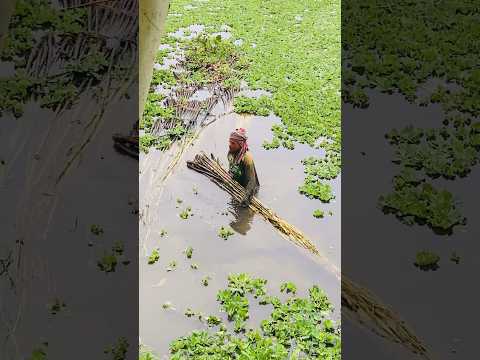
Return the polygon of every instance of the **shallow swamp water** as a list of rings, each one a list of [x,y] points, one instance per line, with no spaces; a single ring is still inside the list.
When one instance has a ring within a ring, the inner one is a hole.
[[[308,288],[315,284],[324,289],[335,308],[334,318],[338,321],[340,317],[340,283],[311,254],[286,240],[265,220],[246,209],[238,210],[231,200],[230,196],[205,177],[187,168],[185,163],[201,151],[215,154],[226,167],[229,132],[238,127],[246,128],[261,187],[258,196],[261,201],[275,211],[278,215],[303,231],[332,263],[340,268],[340,176],[331,183],[336,199],[327,204],[306,198],[296,190],[304,178],[302,159],[311,155],[322,156],[322,151],[299,143],[294,150],[266,150],[260,145],[271,136],[270,127],[281,120],[272,115],[268,117],[246,116],[230,113],[219,118],[205,128],[184,155],[170,176],[162,183],[161,178],[176,149],[168,153],[153,150],[140,156],[140,209],[139,302],[140,342],[150,348],[162,358],[167,358],[171,341],[194,330],[207,328],[196,318],[188,318],[183,314],[187,308],[226,319],[225,314],[219,313],[216,293],[227,285],[227,274],[245,272],[252,276],[266,278],[269,292],[278,296],[281,283],[291,281],[298,285],[298,296],[305,296]],[[256,326],[268,316],[271,306],[260,307],[251,301],[251,316],[246,327]],[[218,237],[220,226],[230,226],[236,233],[227,240]],[[152,265],[148,265],[148,257],[155,248],[159,248],[160,260]],[[325,212],[325,219],[316,219],[311,214],[318,207]],[[183,220],[179,215],[186,207],[191,207],[192,216]],[[192,258],[188,260],[183,252],[189,245],[194,249]],[[176,269],[170,272],[166,270],[171,261],[177,261]],[[202,286],[202,279],[208,275],[211,279],[208,287]],[[171,309],[163,309],[162,304],[171,302]],[[194,263],[198,265],[197,271],[189,266]],[[160,236],[163,229],[167,235]]]

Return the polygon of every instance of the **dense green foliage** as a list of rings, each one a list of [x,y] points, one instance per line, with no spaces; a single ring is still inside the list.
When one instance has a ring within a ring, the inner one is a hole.
[[[170,344],[171,359],[186,359],[190,358],[201,359],[259,359],[263,360],[278,359],[323,359],[336,360],[341,358],[341,350],[340,329],[328,317],[332,309],[331,305],[323,292],[316,285],[309,289],[309,295],[306,299],[294,296],[282,303],[278,298],[267,295],[265,279],[253,278],[246,274],[229,275],[227,288],[219,291],[217,298],[223,310],[227,313],[228,319],[234,323],[234,333],[230,332],[218,317],[199,315],[199,319],[204,319],[209,327],[219,327],[216,332],[197,330],[186,336],[175,340]],[[260,299],[258,304],[263,305],[271,304],[273,309],[269,317],[262,321],[259,329],[245,329],[245,321],[249,316],[249,295]],[[281,287],[290,290],[293,295],[297,287],[292,283]],[[188,317],[192,317],[197,314],[189,308],[184,314]]]
[[[266,96],[262,96],[258,98],[252,98],[244,96],[237,96],[234,101],[234,108],[235,112],[243,114],[249,114],[263,116],[268,116],[272,109],[272,103],[270,98]]]
[[[453,179],[458,176],[462,177],[467,175],[478,161],[478,150],[480,147],[480,123],[476,123],[472,125],[459,121],[452,127],[444,126],[437,128],[425,129],[415,128],[410,126],[398,131],[394,129],[386,136],[389,140],[396,148],[396,158],[393,160],[401,165],[419,170],[423,170],[429,177],[437,177],[442,176],[449,179]]]
[[[386,93],[400,93],[410,102],[418,105],[439,104],[444,111],[445,121],[432,129],[418,129],[411,126],[400,131],[393,131],[386,136],[396,148],[396,160],[402,168],[407,167],[431,177],[443,177],[451,179],[468,174],[472,166],[478,162],[479,139],[478,125],[470,125],[471,119],[480,116],[480,73],[477,66],[480,44],[477,40],[480,29],[478,18],[480,10],[476,2],[471,0],[431,2],[369,0],[360,2],[347,2],[343,9],[344,15],[351,20],[342,31],[343,61],[344,66],[342,76],[344,87],[342,98],[357,107],[366,107],[370,103],[366,89],[373,88]],[[395,213],[404,219],[413,213],[418,214],[433,226],[448,227],[460,222],[461,216],[451,207],[453,195],[444,190],[438,191],[431,185],[421,182],[403,187],[395,186],[394,193],[381,198],[380,203],[389,197],[388,203],[396,209]],[[418,205],[406,205],[410,201],[420,201]],[[413,207],[424,208],[411,211]],[[393,181],[397,185],[398,175]]]
[[[422,270],[426,271],[431,270],[435,270],[439,268],[438,263],[440,259],[440,257],[434,253],[427,251],[421,251],[416,254],[416,259],[414,263],[414,265]]]
[[[178,44],[183,51],[185,57],[181,64],[184,71],[176,75],[171,69],[154,69],[150,90],[145,107],[143,116],[140,122],[140,129],[145,131],[140,137],[140,149],[147,154],[150,147],[155,147],[160,150],[168,150],[174,142],[186,136],[188,132],[183,123],[177,116],[174,107],[163,104],[165,96],[156,93],[157,85],[168,90],[176,86],[189,86],[197,88],[214,84],[221,84],[226,89],[239,86],[242,71],[248,65],[243,63],[237,48],[228,40],[222,40],[220,36],[215,36],[204,34],[196,38],[179,40]],[[171,123],[175,125],[161,135],[155,135],[152,129],[154,122],[159,119],[166,123]],[[160,65],[166,57],[171,56],[167,50],[159,50],[156,60]],[[164,40],[167,41],[168,35]]]
[[[401,220],[405,223],[411,225],[416,221],[422,223],[426,223],[435,230],[442,232],[450,232],[453,226],[464,223],[465,219],[460,213],[456,207],[456,203],[451,193],[445,190],[435,188],[434,186],[426,182],[424,177],[420,176],[413,170],[406,168],[400,174],[394,177],[394,192],[380,197],[379,202],[384,211],[393,213]]]

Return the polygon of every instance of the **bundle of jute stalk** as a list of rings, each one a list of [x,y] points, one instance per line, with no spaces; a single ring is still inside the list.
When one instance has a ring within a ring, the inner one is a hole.
[[[269,222],[279,231],[281,235],[297,245],[309,251],[322,261],[323,265],[341,281],[342,312],[346,314],[352,321],[365,327],[377,334],[396,343],[402,344],[411,351],[426,359],[430,359],[426,348],[407,326],[401,318],[385,305],[378,300],[365,289],[354,282],[345,275],[340,273],[339,269],[320,253],[316,247],[301,231],[281,218],[257,199],[253,197],[249,207]],[[241,185],[234,180],[213,155],[209,156],[202,152],[196,155],[193,161],[187,161],[187,167],[205,175],[232,196],[237,201],[244,198],[245,190]]]

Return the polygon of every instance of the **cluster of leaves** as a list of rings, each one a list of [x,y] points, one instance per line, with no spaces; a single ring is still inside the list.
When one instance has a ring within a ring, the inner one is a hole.
[[[432,185],[426,182],[424,177],[411,169],[405,167],[400,174],[394,177],[394,191],[379,198],[379,204],[385,213],[393,213],[403,222],[410,225],[416,222],[422,224],[426,223],[433,229],[441,233],[450,232],[455,225],[464,224],[466,220],[461,214],[456,206],[456,202],[451,193],[445,190],[437,189]]]
[[[228,227],[223,226],[219,229],[218,236],[224,239],[225,240],[227,240],[230,236],[234,235],[234,233],[232,229]]]
[[[341,346],[340,331],[328,317],[332,310],[331,305],[324,293],[316,285],[310,289],[308,298],[291,297],[283,304],[278,298],[267,295],[265,290],[266,280],[252,278],[245,274],[230,275],[227,288],[218,292],[218,299],[227,313],[230,321],[235,321],[235,332],[230,332],[220,319],[214,316],[205,317],[209,327],[219,326],[219,330],[213,333],[206,331],[194,331],[187,336],[176,339],[170,344],[171,359],[204,358],[221,360],[226,359],[324,359],[339,360],[341,356]],[[243,324],[248,317],[249,305],[247,294],[251,294],[255,297],[260,297],[260,304],[264,305],[269,304],[273,305],[273,310],[268,319],[262,321],[259,329],[253,329],[245,330]],[[292,283],[286,283],[285,289],[296,290],[296,286]],[[188,308],[185,315],[191,317],[197,314]]]
[[[313,176],[307,176],[305,179],[304,184],[299,187],[299,192],[307,196],[307,197],[321,200],[323,202],[328,202],[336,197],[332,193],[330,184],[321,182]]]
[[[188,206],[179,214],[180,218],[184,219],[185,220],[189,218],[191,216],[193,216],[192,210],[190,206]]]
[[[151,265],[156,263],[159,259],[160,258],[159,251],[158,249],[153,249],[151,254],[149,255],[148,260],[148,264]]]
[[[41,347],[35,348],[32,352],[32,354],[26,359],[29,360],[47,360],[47,351],[48,343],[46,342],[44,343],[43,343]]]
[[[103,228],[99,225],[95,224],[92,224],[90,228],[91,233],[98,236],[103,234],[104,232]]]
[[[120,337],[117,341],[117,343],[105,349],[104,352],[105,354],[110,355],[111,360],[125,360],[129,345],[128,340],[124,337]]]
[[[87,21],[87,10],[83,8],[70,9],[66,11],[52,7],[50,0],[17,0],[15,10],[10,22],[10,30],[6,39],[5,47],[1,54],[2,61],[14,61],[20,65],[24,64],[25,59],[36,43],[35,32],[40,31],[47,31],[74,35],[82,32]]]
[[[455,225],[464,224],[466,220],[456,208],[453,195],[445,190],[437,190],[427,182],[421,173],[431,178],[443,177],[447,179],[453,179],[466,176],[478,162],[478,151],[480,147],[480,126],[461,116],[456,116],[452,119],[444,121],[443,126],[438,128],[422,129],[411,126],[398,130],[394,129],[385,136],[396,149],[394,162],[398,163],[404,170],[394,178],[394,190],[392,194],[380,197],[380,205],[388,210],[393,210],[401,219],[407,219],[407,223],[417,220],[426,222],[432,227],[444,232],[451,232]]]
[[[187,258],[187,259],[191,259],[193,254],[193,248],[190,246],[185,249],[185,254]]]
[[[262,96],[258,98],[255,98],[243,96],[239,96],[234,99],[234,112],[242,114],[249,114],[261,116],[268,116],[272,110],[272,100],[267,96]]]
[[[223,309],[227,314],[229,320],[234,322],[234,332],[240,332],[245,330],[245,322],[249,317],[249,303],[247,297],[246,298],[247,293],[254,294],[255,297],[266,295],[266,280],[258,278],[254,279],[250,278],[250,276],[244,273],[236,275],[229,275],[227,288],[218,292],[217,299],[221,304]]]
[[[126,266],[131,262],[125,259],[124,254],[124,246],[122,242],[117,241],[112,247],[109,253],[105,252],[101,259],[97,263],[99,270],[105,272],[105,273],[114,272],[119,261]]]
[[[440,102],[446,111],[456,109],[475,115],[480,115],[479,90],[480,79],[476,55],[480,49],[479,45],[475,38],[464,34],[478,33],[480,26],[477,20],[480,10],[471,0],[462,0],[454,2],[422,3],[411,1],[383,1],[371,0],[363,3],[351,2],[344,7],[344,15],[352,19],[342,31],[343,53],[345,67],[342,76],[345,87],[342,95],[345,100],[359,106],[368,104],[368,97],[363,89],[373,87],[388,93],[398,91],[411,101],[424,102],[419,98],[417,90],[431,78],[443,78],[449,83],[458,83],[462,88],[455,92],[450,92],[444,85],[430,95],[431,102]]]
[[[39,77],[26,76],[23,72],[31,52],[38,42],[42,34],[51,34],[58,37],[73,37],[84,31],[88,21],[86,8],[58,9],[49,0],[18,0],[16,4],[16,8],[10,24],[5,47],[0,55],[1,60],[14,62],[16,72],[14,76],[0,79],[0,116],[4,112],[10,112],[16,117],[22,116],[24,105],[30,99],[38,101],[41,107],[55,110],[61,106],[70,107],[74,102],[87,83],[94,85],[100,81],[109,69],[109,63],[101,50],[93,51],[81,58],[70,60],[54,74],[50,74]],[[98,45],[93,37],[85,46],[94,48]],[[116,66],[112,76],[116,76],[125,69],[120,66]]]
[[[324,211],[320,210],[321,209],[316,209],[315,211],[314,209],[313,216],[316,218],[324,218]]]
[[[309,157],[301,161],[304,166],[304,172],[309,176],[314,176],[322,180],[330,180],[335,178],[339,175],[341,168],[341,158],[339,154],[335,152],[327,152],[324,158]]]
[[[285,291],[288,295],[288,293],[296,294],[297,290],[297,288],[295,284],[291,282],[286,282],[282,284],[280,288],[280,291],[283,292]]]
[[[339,359],[341,351],[341,344],[339,336],[332,321],[325,318],[331,309],[331,305],[328,300],[324,292],[318,286],[313,286],[309,291],[309,298],[305,299],[293,297],[287,300],[284,304],[274,305],[274,309],[269,319],[262,321],[261,326],[263,333],[267,336],[275,338],[287,349],[292,343],[293,338],[295,341],[296,350],[307,355],[307,358],[318,359]]]
[[[421,251],[416,254],[416,258],[414,264],[417,267],[424,271],[433,270],[437,270],[439,266],[438,265],[440,258],[437,254],[427,251]]]
[[[480,123],[469,124],[458,118],[453,127],[445,126],[438,128],[424,129],[416,128],[409,126],[399,131],[395,129],[386,135],[387,139],[396,147],[396,157],[394,161],[401,165],[419,170],[423,170],[428,176],[433,178],[441,176],[445,178],[452,179],[458,176],[462,177],[467,175],[478,161],[478,151],[480,148]]]
[[[242,72],[248,65],[241,56],[238,50],[231,41],[222,39],[220,35],[213,36],[208,34],[204,34],[191,40],[186,43],[185,61],[182,63],[187,71],[182,78],[184,82],[186,77],[200,85],[205,85],[214,83],[239,84]]]

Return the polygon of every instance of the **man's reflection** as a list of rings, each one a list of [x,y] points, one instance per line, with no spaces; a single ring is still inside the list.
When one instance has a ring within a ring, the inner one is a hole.
[[[254,215],[254,211],[247,207],[242,206],[242,205],[233,199],[229,203],[232,212],[235,218],[230,224],[231,228],[238,233],[244,235],[249,231],[251,227],[251,223]]]

